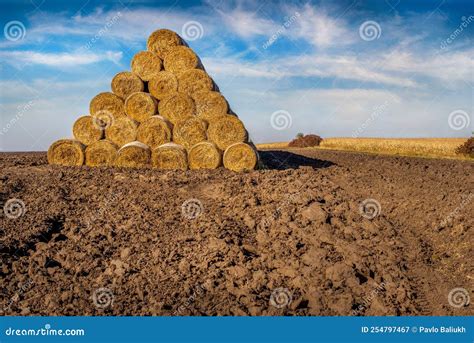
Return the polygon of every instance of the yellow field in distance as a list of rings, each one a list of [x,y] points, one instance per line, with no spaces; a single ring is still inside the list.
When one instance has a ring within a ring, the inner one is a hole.
[[[317,149],[338,150],[362,152],[394,155],[438,158],[473,159],[466,156],[456,154],[455,149],[465,142],[468,138],[354,138],[337,137],[333,138],[325,138],[319,147],[307,148],[302,149]],[[257,148],[262,149],[280,149],[288,147],[288,142],[279,142],[275,143],[269,143],[257,144]]]

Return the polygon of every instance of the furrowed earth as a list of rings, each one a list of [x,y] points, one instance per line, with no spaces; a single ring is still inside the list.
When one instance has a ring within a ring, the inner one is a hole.
[[[243,173],[235,173],[224,169],[191,171],[136,170],[116,168],[63,167],[47,165],[46,153],[0,153],[0,198],[2,206],[13,199],[21,200],[19,213],[0,216],[1,289],[0,312],[7,315],[474,315],[473,303],[450,304],[449,291],[461,287],[474,302],[473,285],[474,163],[466,161],[408,158],[308,149],[290,149],[283,151],[259,151],[266,169]],[[363,202],[381,205],[366,213],[360,208]]]

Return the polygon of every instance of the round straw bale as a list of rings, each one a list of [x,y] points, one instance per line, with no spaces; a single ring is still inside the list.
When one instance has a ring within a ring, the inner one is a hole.
[[[126,144],[118,150],[115,162],[115,165],[119,167],[136,168],[142,168],[150,166],[151,158],[151,152],[150,148],[146,145],[137,141]]]
[[[136,92],[140,92],[144,91],[144,84],[142,80],[138,76],[133,73],[129,72],[121,72],[116,74],[112,80],[111,84],[112,92],[124,99],[125,99],[131,94]]]
[[[207,140],[207,136],[206,132],[207,128],[207,123],[199,118],[194,116],[182,121],[177,122],[174,126],[173,131],[173,140],[174,142],[183,146],[187,149],[189,149],[196,144]]]
[[[168,71],[162,71],[158,73],[158,74],[151,78],[148,84],[148,89],[151,94],[156,98],[160,100],[172,94],[177,92],[178,86],[178,82],[176,76],[172,73]]]
[[[152,166],[155,168],[167,170],[174,169],[187,170],[188,166],[186,149],[182,146],[175,143],[167,143],[158,147],[152,151]]]
[[[194,102],[191,97],[185,94],[180,93],[176,93],[166,97],[159,102],[158,109],[159,114],[169,120],[173,124],[186,119],[195,115],[195,106]]]
[[[196,110],[196,114],[201,118],[205,120],[209,120],[216,117],[221,116],[226,114],[228,110],[228,104],[226,100],[222,94],[218,92],[214,91],[201,91],[193,94],[192,96],[195,102]]]
[[[156,53],[149,51],[140,51],[134,56],[131,62],[131,68],[132,72],[139,76],[143,81],[149,81],[151,78],[159,73],[162,67],[162,62],[160,58]]]
[[[161,116],[153,116],[138,126],[137,135],[137,140],[147,145],[152,149],[156,148],[161,145],[171,141],[172,133],[172,124],[167,120]]]
[[[97,95],[91,100],[90,105],[90,114],[95,117],[99,113],[109,113],[115,118],[121,117],[125,116],[124,105],[124,101],[120,97],[113,93],[109,92],[104,92]]]
[[[140,123],[146,120],[152,116],[156,114],[158,104],[157,100],[152,97],[149,93],[141,92],[137,92],[132,94],[125,100],[125,110],[127,115],[131,118],[135,120]]]
[[[147,50],[154,52],[163,60],[170,48],[183,44],[182,40],[177,33],[167,29],[160,29],[153,32],[149,37],[147,43]]]
[[[219,149],[211,142],[205,141],[207,142],[201,142],[195,145],[189,150],[188,155],[188,161],[190,169],[214,169],[218,168],[221,164],[221,153]]]
[[[86,148],[85,153],[85,165],[93,167],[104,166],[113,166],[115,162],[116,155],[118,150],[118,146],[110,141],[105,139],[93,143]]]
[[[242,142],[246,141],[248,136],[245,128],[243,123],[235,116],[226,114],[228,115],[217,117],[209,121],[208,134],[208,138],[218,146],[218,148],[224,151],[231,145],[235,143]]]
[[[254,170],[258,160],[256,151],[249,145],[245,143],[236,143],[229,146],[225,151],[223,155],[223,163],[226,168],[233,171],[240,172],[246,170]]]
[[[122,118],[115,119],[113,123],[105,130],[105,138],[109,140],[114,143],[120,147],[130,142],[135,141],[137,132],[137,123],[131,119],[127,117],[120,117]]]
[[[201,64],[199,58],[191,48],[190,48],[183,45],[170,48],[166,55],[164,59],[164,69],[168,71],[172,72],[176,74],[183,72],[187,70],[197,68],[201,68]]]
[[[213,90],[214,86],[213,82],[209,75],[203,70],[199,69],[191,69],[181,73],[177,75],[178,83],[178,91],[187,94],[191,96],[199,92],[205,91],[209,91]]]
[[[89,145],[103,138],[104,133],[102,128],[96,123],[97,119],[91,116],[87,115],[81,117],[76,120],[73,126],[73,134],[76,139],[85,145]]]
[[[48,163],[57,165],[66,166],[79,166],[83,165],[84,161],[84,154],[85,146],[77,140],[71,139],[63,139],[55,142],[49,147],[47,154]]]

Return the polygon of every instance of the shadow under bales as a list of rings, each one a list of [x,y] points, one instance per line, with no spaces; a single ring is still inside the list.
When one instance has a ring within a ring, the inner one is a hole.
[[[296,169],[302,166],[308,166],[314,169],[326,168],[335,164],[333,162],[311,158],[304,156],[285,151],[273,150],[264,150],[266,151],[259,150],[261,161],[266,169],[282,170],[289,169]]]

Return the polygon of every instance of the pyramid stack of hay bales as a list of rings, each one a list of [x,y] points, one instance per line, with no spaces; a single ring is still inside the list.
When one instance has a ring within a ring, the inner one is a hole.
[[[147,51],[140,51],[132,59],[129,71],[120,72],[111,80],[111,92],[101,92],[91,100],[89,108],[90,115],[80,117],[73,125],[73,139],[62,139],[52,144],[48,151],[48,163],[66,166],[75,166],[86,165],[92,167],[152,168],[165,170],[214,169],[223,166],[230,170],[238,172],[256,169],[259,154],[249,139],[247,130],[240,119],[230,111],[229,104],[205,69],[199,57],[184,41],[180,36],[171,30],[161,29],[152,33],[147,42]]]

